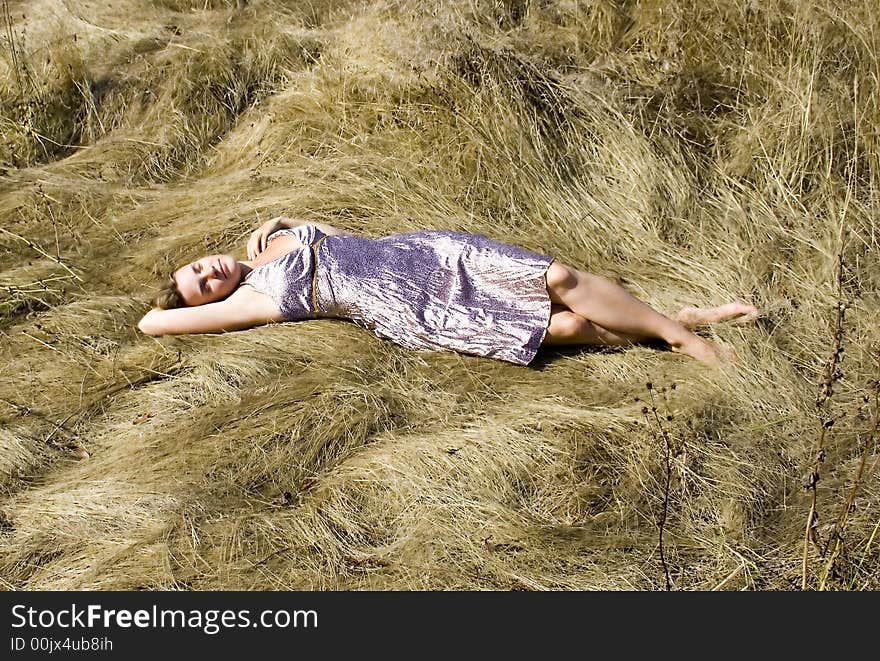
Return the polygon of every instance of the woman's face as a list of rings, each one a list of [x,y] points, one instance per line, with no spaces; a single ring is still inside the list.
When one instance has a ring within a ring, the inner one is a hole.
[[[232,255],[212,255],[203,257],[182,267],[174,272],[173,276],[181,295],[188,306],[196,306],[222,300],[232,293],[237,287],[241,278],[241,265]]]

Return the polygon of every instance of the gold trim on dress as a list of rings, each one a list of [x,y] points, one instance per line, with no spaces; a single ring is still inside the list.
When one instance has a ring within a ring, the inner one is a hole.
[[[323,313],[319,310],[317,300],[317,286],[318,264],[318,248],[321,243],[328,235],[324,235],[310,245],[313,255],[312,295],[312,313],[314,317],[320,317]]]

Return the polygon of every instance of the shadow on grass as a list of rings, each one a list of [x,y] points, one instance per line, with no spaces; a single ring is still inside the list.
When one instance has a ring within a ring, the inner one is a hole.
[[[549,348],[541,348],[529,366],[541,372],[560,357],[576,357],[584,355],[610,355],[622,353],[637,347],[644,347],[665,352],[672,351],[666,342],[652,340],[635,344],[631,347],[616,347],[583,345],[561,346]]]

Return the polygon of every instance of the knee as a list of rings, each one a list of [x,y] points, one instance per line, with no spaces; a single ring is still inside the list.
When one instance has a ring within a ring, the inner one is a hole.
[[[578,272],[574,269],[558,262],[554,261],[547,270],[546,279],[548,289],[555,291],[574,289],[579,283]]]
[[[555,329],[558,335],[571,341],[579,341],[590,334],[593,330],[593,326],[592,322],[577,314],[573,313],[564,313],[559,315]]]

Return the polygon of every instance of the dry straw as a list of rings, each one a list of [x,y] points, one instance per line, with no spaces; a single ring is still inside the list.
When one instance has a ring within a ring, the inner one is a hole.
[[[880,161],[880,41],[875,2],[534,2],[378,0],[366,3],[199,0],[123,0],[111,3],[0,0],[0,584],[6,589],[270,589],[763,590],[880,588],[877,423],[880,265],[877,226]],[[197,255],[221,251],[243,258],[247,236],[262,222],[281,212],[372,236],[433,227],[485,233],[612,278],[662,311],[743,298],[765,310],[758,323],[718,325],[698,331],[737,348],[737,366],[716,372],[657,347],[546,350],[530,368],[456,354],[407,352],[351,324],[330,320],[272,325],[229,334],[150,338],[137,332],[137,322],[169,269]],[[805,498],[801,476],[806,465],[822,475]],[[845,369],[823,363],[846,339]],[[645,382],[654,384],[647,422],[641,412]],[[846,304],[845,327],[827,315],[843,300]],[[821,405],[817,431],[816,387],[834,386]]]

